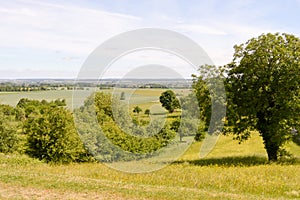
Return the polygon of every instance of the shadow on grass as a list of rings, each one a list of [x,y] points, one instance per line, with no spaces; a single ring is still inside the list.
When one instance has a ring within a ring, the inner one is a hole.
[[[151,113],[151,115],[163,115],[161,116],[168,114],[165,112],[154,112],[156,113]]]
[[[167,116],[167,118],[174,119],[180,117],[178,116]]]
[[[234,157],[230,157],[210,158],[206,158],[194,160],[189,160],[177,161],[173,163],[176,164],[182,164],[186,163],[197,166],[222,166],[226,167],[239,166],[246,166],[244,167],[251,166],[256,166],[261,165],[272,164],[272,162],[269,162],[267,158],[258,156],[232,156]],[[290,159],[285,159],[279,160],[279,161],[275,163],[277,164],[287,165],[300,164],[300,160],[295,158],[288,158]]]

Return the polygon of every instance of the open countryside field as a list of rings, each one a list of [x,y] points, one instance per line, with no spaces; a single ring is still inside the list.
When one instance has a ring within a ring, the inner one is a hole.
[[[23,155],[8,155],[0,154],[0,199],[171,199],[262,199],[300,199],[300,147],[292,143],[287,144],[287,149],[294,155],[295,159],[283,160],[278,163],[268,163],[266,154],[261,137],[255,134],[251,139],[241,144],[233,140],[231,136],[221,136],[212,152],[205,158],[199,160],[199,152],[202,142],[194,142],[183,156],[176,162],[158,171],[141,174],[130,174],[113,170],[100,163],[81,163],[65,165],[50,165]],[[43,92],[0,94],[1,103],[16,104],[20,98],[41,99],[53,100],[59,98],[65,98],[69,107],[72,99],[72,91],[48,91]],[[158,90],[141,89],[134,92],[129,101],[130,107],[138,105],[144,110],[151,107],[158,112],[162,111],[157,100],[163,90]],[[187,94],[189,90],[180,90],[175,93]],[[92,91],[82,91],[87,97]],[[130,94],[129,90],[124,89],[125,94]],[[143,113],[138,117],[147,118]]]
[[[66,99],[67,106],[71,108],[73,103],[74,108],[81,106],[83,102],[79,99],[73,99],[73,90],[51,90],[49,91],[25,92],[0,92],[0,104],[7,104],[12,106],[16,106],[18,102],[21,98],[26,98],[31,99],[42,100],[44,99],[49,101],[54,100],[59,98],[62,99]],[[167,89],[139,89],[135,90],[123,88],[119,89],[113,90],[100,90],[106,92],[114,92],[116,95],[124,91],[126,95],[127,99],[130,98],[129,103],[132,104],[138,104],[158,102],[158,99],[161,93]],[[87,97],[93,92],[95,91],[95,87],[83,90],[78,90],[76,91],[82,98]],[[185,95],[189,93],[190,89],[176,89],[175,92],[180,95]]]
[[[65,99],[68,106],[68,107],[72,108],[71,107],[74,102],[74,107],[77,107],[83,103],[79,100],[75,99],[72,102],[73,91],[71,90],[49,90],[51,91],[46,91],[26,92],[0,92],[0,103],[3,104],[7,104],[15,107],[21,98],[25,98],[37,100],[43,100],[51,101],[59,98],[61,99]],[[78,91],[83,97],[87,97],[88,96],[94,91],[92,90],[81,90],[83,91]]]
[[[201,143],[197,142],[192,145],[179,161],[158,171],[142,174],[129,174],[113,170],[100,163],[92,163],[61,165],[49,165],[25,156],[9,155],[0,155],[0,198],[7,199],[120,199],[223,199],[300,199],[300,161],[288,161],[275,164],[268,164],[265,152],[260,137],[256,135],[248,141],[240,145],[229,136],[221,136],[214,150],[205,159],[199,159],[198,156]],[[289,143],[289,149],[295,156],[300,157],[300,147]]]

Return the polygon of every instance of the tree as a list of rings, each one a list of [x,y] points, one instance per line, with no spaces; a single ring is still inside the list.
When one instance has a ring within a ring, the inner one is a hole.
[[[84,147],[77,134],[73,121],[72,114],[64,108],[56,106],[54,107],[49,106],[42,109],[39,115],[33,116],[27,119],[24,126],[24,131],[27,136],[28,142],[28,147],[26,153],[33,157],[43,160],[47,162],[62,163],[68,163],[74,161],[79,161],[82,154],[86,154]]]
[[[198,101],[198,107],[200,118],[201,120],[205,122],[206,128],[208,128],[211,116],[211,99],[208,87],[204,80],[204,77],[201,75],[197,77],[196,75],[192,75],[193,79],[193,82],[192,87]],[[186,105],[186,102],[185,104],[182,105]]]
[[[252,130],[258,130],[263,139],[265,148],[267,152],[269,161],[276,161],[283,147],[284,143],[292,137],[292,130],[299,130],[300,116],[300,39],[292,35],[286,34],[269,34],[261,34],[258,38],[253,38],[244,44],[236,45],[233,62],[227,65],[228,74],[226,84],[228,103],[227,131],[232,132],[237,135],[237,139],[241,140],[246,139],[250,136]]]
[[[182,103],[182,112],[184,115],[188,110],[188,115],[192,115],[191,118],[198,118],[198,130],[195,137],[195,140],[202,140],[207,132],[210,135],[215,135],[220,134],[223,127],[226,107],[226,98],[223,81],[224,79],[223,71],[219,68],[213,65],[203,65],[198,68],[199,76],[192,74],[193,81],[192,88],[193,92],[186,97],[181,99]]]
[[[162,105],[165,109],[169,111],[169,113],[173,113],[176,108],[180,108],[180,105],[178,99],[177,99],[175,94],[172,90],[168,90],[164,92],[163,92],[159,98],[160,101]]]
[[[145,115],[149,116],[150,114],[150,109],[146,109],[144,113]]]
[[[126,99],[125,92],[121,92],[120,100],[125,100]]]
[[[135,106],[133,110],[134,113],[137,113],[138,116],[139,114],[142,110],[139,106]]]

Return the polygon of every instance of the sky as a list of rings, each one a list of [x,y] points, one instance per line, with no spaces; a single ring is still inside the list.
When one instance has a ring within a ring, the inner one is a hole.
[[[175,31],[188,37],[200,45],[212,60],[215,65],[224,65],[232,61],[233,45],[244,43],[252,37],[256,37],[263,33],[283,32],[293,34],[300,37],[300,0],[242,0],[153,0],[115,0],[111,1],[101,0],[97,1],[87,0],[75,0],[71,1],[49,0],[12,0],[10,1],[0,1],[0,79],[31,78],[76,78],[82,66],[92,51],[104,42],[116,35],[129,31],[142,28],[157,28]],[[107,72],[106,77],[111,78],[122,76],[129,71],[130,66],[143,66],[151,64],[175,66],[179,71],[187,64],[174,55],[161,52],[141,51],[120,59]],[[188,70],[181,70],[187,73],[192,73]]]

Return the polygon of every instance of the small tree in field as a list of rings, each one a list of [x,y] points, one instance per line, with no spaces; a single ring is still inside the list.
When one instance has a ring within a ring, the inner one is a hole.
[[[146,109],[144,113],[145,115],[149,116],[150,114],[150,109]]]
[[[138,116],[141,111],[142,113],[142,109],[138,106],[135,106],[133,110],[134,113],[137,113]]]
[[[165,109],[169,111],[169,113],[173,113],[175,109],[180,107],[180,105],[178,99],[177,99],[175,94],[172,90],[168,90],[164,92],[163,92],[159,98],[160,101],[162,105]]]
[[[121,92],[120,100],[125,100],[126,99],[125,92]]]

